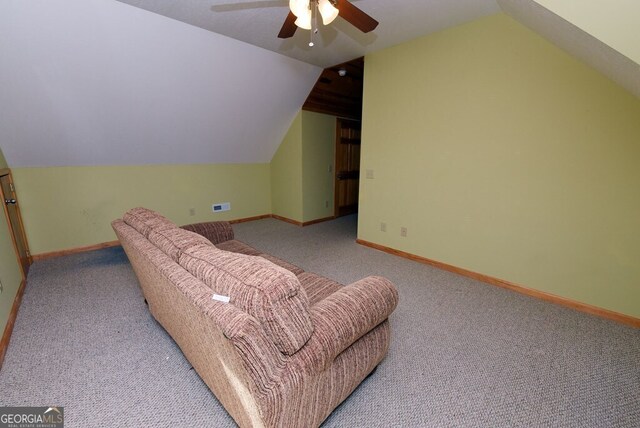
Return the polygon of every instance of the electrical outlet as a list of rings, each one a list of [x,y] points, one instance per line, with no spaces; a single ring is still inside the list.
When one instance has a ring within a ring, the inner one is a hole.
[[[189,211],[189,215],[191,216],[195,216],[195,208],[190,208]]]
[[[0,281],[0,294],[4,293],[3,292],[3,285],[1,279]]]
[[[325,202],[325,208],[329,208],[329,202],[327,199]]]
[[[328,166],[328,172],[331,172],[329,173],[333,172],[333,166],[334,165],[330,164]]]
[[[366,178],[369,179],[374,179],[374,171],[371,169],[367,169],[366,172]]]
[[[385,232],[387,231],[387,226],[385,222],[381,222],[380,225],[380,231]]]
[[[400,236],[405,237],[407,237],[407,228],[405,227],[401,227],[400,232]]]

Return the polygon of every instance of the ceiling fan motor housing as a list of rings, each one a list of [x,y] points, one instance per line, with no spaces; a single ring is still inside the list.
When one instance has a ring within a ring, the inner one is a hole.
[[[319,12],[322,17],[324,25],[328,25],[339,15],[345,20],[350,23],[363,32],[367,33],[375,29],[379,25],[377,21],[347,0],[290,0],[289,5],[290,11],[282,27],[278,36],[280,38],[289,38],[293,36],[298,27],[305,29],[312,30],[312,16],[315,11]]]

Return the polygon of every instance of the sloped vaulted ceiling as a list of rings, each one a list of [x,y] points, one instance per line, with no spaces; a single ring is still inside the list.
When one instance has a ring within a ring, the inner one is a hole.
[[[640,99],[640,2],[633,0],[614,0],[610,1],[592,0],[582,0],[578,2],[559,0],[497,0],[503,11],[558,46],[608,77]]]
[[[320,26],[315,48],[308,48],[309,31],[297,31],[293,38],[284,40],[275,37],[288,11],[288,0],[118,0],[166,16],[326,68],[387,47],[491,14],[503,11],[565,50],[603,73],[640,98],[640,1],[636,0],[395,0],[351,0],[360,8],[380,21],[377,30],[367,34],[360,33],[340,17],[329,26]]]
[[[59,0],[37,1],[6,0],[0,3],[0,143],[10,166],[111,165],[144,164],[247,163],[269,162],[320,73],[320,68],[208,31],[198,28],[112,0]]]
[[[46,0],[3,0],[0,4],[0,144],[10,166],[107,165],[269,162],[322,70],[317,65],[324,67],[349,60],[370,52],[502,10],[598,70],[640,97],[640,42],[636,42],[640,8],[635,0],[569,2],[564,0],[391,0],[353,0],[358,6],[381,21],[375,32],[364,35],[339,18],[333,25],[321,29],[321,42],[311,51],[306,45],[309,32],[299,31],[293,39],[282,41],[275,37],[287,11],[287,0]]]
[[[491,14],[500,12],[495,0],[350,0],[358,7],[379,21],[379,26],[372,32],[363,34],[339,16],[330,26],[320,25],[313,49],[309,47],[310,31],[298,30],[292,38],[283,40],[276,37],[288,13],[289,0],[118,0],[126,3],[240,40],[325,68],[357,58],[369,53]]]

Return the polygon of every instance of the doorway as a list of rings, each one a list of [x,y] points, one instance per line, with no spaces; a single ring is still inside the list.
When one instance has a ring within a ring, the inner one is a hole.
[[[23,274],[23,279],[26,279],[29,268],[32,261],[24,229],[17,197],[11,173],[10,170],[0,170],[0,201],[2,201],[9,229],[18,260]]]
[[[343,119],[338,118],[337,121],[336,131],[335,166],[335,195],[334,216],[339,217],[359,212],[358,211],[359,186],[360,168],[361,138],[361,122],[357,120]]]
[[[353,60],[327,68],[322,73],[308,97],[303,106],[304,110],[336,116],[336,135],[335,142],[326,141],[335,146],[335,162],[333,166],[334,188],[333,216],[338,217],[358,212],[361,127],[363,94],[364,58],[358,58]]]

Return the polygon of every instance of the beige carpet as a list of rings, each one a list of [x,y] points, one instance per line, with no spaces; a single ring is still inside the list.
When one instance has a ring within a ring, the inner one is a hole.
[[[356,218],[352,216],[302,229],[270,219],[235,226],[237,238],[317,273],[347,284],[370,274],[385,275],[398,285],[401,301],[392,318],[392,344],[389,354],[375,374],[363,383],[324,423],[328,427],[640,427],[640,331],[369,249],[355,244]],[[155,426],[170,427],[223,427],[235,425],[193,370],[173,342],[146,311],[135,277],[121,248],[115,248],[39,262],[33,266],[12,339],[0,377],[0,405],[63,405],[68,427]]]

